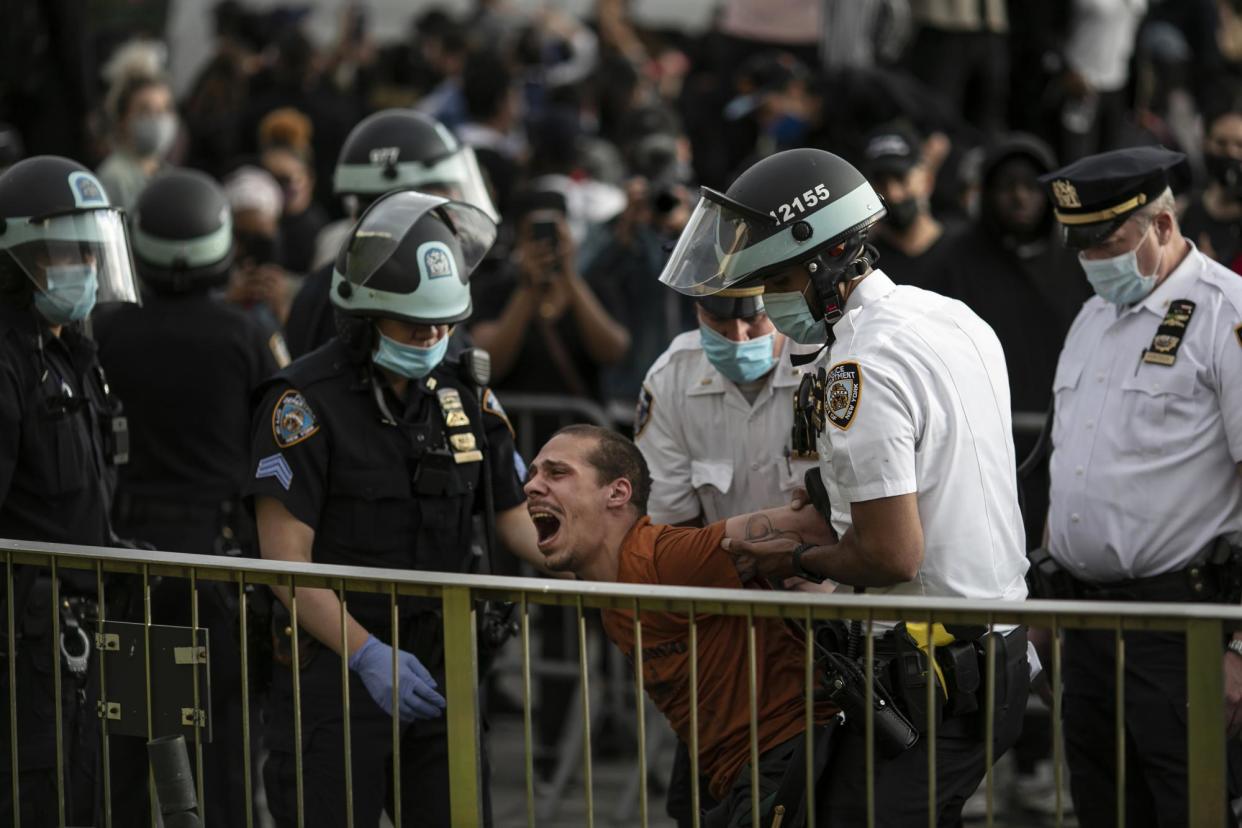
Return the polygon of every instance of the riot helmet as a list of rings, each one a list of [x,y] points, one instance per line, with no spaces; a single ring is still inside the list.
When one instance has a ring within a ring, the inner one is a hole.
[[[19,161],[0,176],[0,278],[5,294],[32,295],[36,309],[52,324],[66,324],[84,318],[97,303],[140,301],[136,283],[123,211],[110,205],[105,190],[93,173],[70,159],[54,156],[38,156]]]
[[[735,180],[724,194],[706,187],[659,279],[682,294],[697,297],[752,284],[794,265],[806,266],[815,296],[807,301],[814,318],[835,321],[842,311],[836,285],[864,274],[878,257],[865,241],[868,229],[886,214],[881,197],[857,169],[836,155],[818,149],[802,148],[777,153],[756,163]]]
[[[135,206],[132,224],[132,241],[135,262],[139,275],[147,285],[158,291],[181,292],[218,287],[227,282],[233,255],[233,229],[232,214],[222,189],[212,178],[200,172],[187,169],[176,169],[158,175],[141,191]]]
[[[380,196],[362,215],[343,244],[334,267],[330,300],[346,316],[384,317],[419,325],[455,324],[469,318],[472,309],[468,278],[496,239],[497,228],[490,218],[477,207],[412,190],[400,190]]]
[[[390,109],[375,113],[357,124],[350,133],[339,155],[334,175],[334,193],[339,196],[375,197],[395,189],[413,188],[472,205],[481,210],[495,223],[500,219],[490,199],[473,149],[462,145],[446,127],[434,118],[409,109]]]

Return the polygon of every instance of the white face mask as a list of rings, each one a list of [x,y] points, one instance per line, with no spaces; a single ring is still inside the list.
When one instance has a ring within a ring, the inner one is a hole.
[[[1131,305],[1144,299],[1155,287],[1163,257],[1163,246],[1153,274],[1145,275],[1140,271],[1137,259],[1137,250],[1142,244],[1151,226],[1147,228],[1136,247],[1122,254],[1105,259],[1087,259],[1079,252],[1079,260],[1089,281],[1097,295],[1116,305]]]
[[[134,119],[130,128],[130,136],[133,149],[141,157],[162,157],[167,153],[176,137],[177,123],[176,116],[169,112],[140,116]]]

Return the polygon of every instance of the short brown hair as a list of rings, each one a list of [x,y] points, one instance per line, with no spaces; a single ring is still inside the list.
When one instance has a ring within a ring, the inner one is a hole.
[[[596,444],[594,449],[587,454],[587,462],[595,469],[598,481],[602,486],[623,477],[630,483],[632,492],[630,502],[637,510],[640,516],[646,515],[651,486],[651,477],[645,458],[632,441],[612,430],[593,425],[577,424],[561,428],[554,436],[568,436],[593,439]]]

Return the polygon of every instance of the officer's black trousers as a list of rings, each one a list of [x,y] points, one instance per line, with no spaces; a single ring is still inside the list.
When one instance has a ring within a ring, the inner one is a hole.
[[[985,777],[985,723],[982,711],[976,714],[955,717],[940,723],[937,732],[936,824],[940,826],[961,826],[961,809],[967,799]],[[827,771],[820,781],[816,807],[817,825],[865,825],[867,818],[865,741],[862,722],[837,728]],[[926,739],[921,739],[915,747],[890,760],[876,762],[874,781],[876,824],[892,828],[922,828],[928,824],[928,760]],[[1024,634],[1010,636],[1005,667],[998,672],[994,726],[994,761],[1010,748],[1019,737],[1029,691],[1029,668]]]
[[[16,665],[17,679],[17,734],[21,825],[25,828],[58,825],[56,765],[56,733],[52,641],[49,619],[45,629],[40,618],[51,606],[23,608],[31,614],[39,614],[40,623],[27,626],[26,636],[19,643]],[[62,747],[65,766],[63,785],[67,825],[100,825],[96,820],[99,723],[95,708],[98,692],[97,659],[92,655],[86,674],[78,679],[62,662]],[[13,824],[10,712],[9,664],[6,656],[0,654],[0,826]],[[0,646],[0,653],[7,647],[7,639]],[[41,628],[32,635],[34,626]]]
[[[341,693],[341,661],[333,652],[317,645],[301,673],[303,801],[305,828],[338,828],[346,823],[346,795],[344,765],[344,728]],[[351,751],[354,825],[376,826],[382,810],[392,810],[392,719],[373,700],[360,679],[350,673]],[[449,769],[446,719],[442,716],[433,720],[421,720],[402,727],[400,764],[403,824],[435,828],[451,826]],[[289,828],[298,824],[291,670],[278,665],[274,671],[266,737],[270,754],[264,766],[263,776],[269,807],[278,827]],[[486,823],[490,826],[489,769],[481,738],[483,804]],[[445,684],[442,665],[428,666],[441,689]]]
[[[1127,826],[1170,828],[1188,825],[1186,670],[1184,635],[1170,632],[1125,633],[1126,821]],[[1115,648],[1114,632],[1105,630],[1069,630],[1065,632],[1063,706],[1064,734],[1074,808],[1081,827],[1090,828],[1116,826]],[[1242,746],[1234,739],[1227,743],[1230,798],[1239,796],[1238,776],[1242,768]],[[1224,814],[1220,824],[1234,824]]]

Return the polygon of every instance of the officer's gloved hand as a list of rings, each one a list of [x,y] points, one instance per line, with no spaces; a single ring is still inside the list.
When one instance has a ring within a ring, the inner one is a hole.
[[[399,672],[399,717],[406,722],[439,717],[447,702],[436,690],[437,684],[429,672],[413,654],[397,650],[397,668]],[[349,668],[357,674],[376,703],[388,714],[392,714],[393,660],[392,647],[371,636],[349,659]]]

